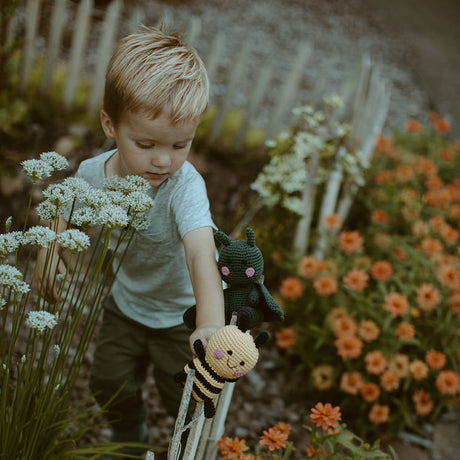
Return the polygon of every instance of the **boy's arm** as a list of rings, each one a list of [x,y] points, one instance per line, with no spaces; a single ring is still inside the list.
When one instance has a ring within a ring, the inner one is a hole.
[[[206,347],[208,340],[212,334],[225,325],[224,308],[224,300],[222,282],[217,266],[216,255],[216,250],[214,241],[213,232],[211,227],[203,227],[192,231],[186,234],[183,240],[186,258],[196,301],[196,328],[190,337],[190,345],[193,352],[193,343],[197,340],[201,340],[204,346]]]
[[[37,256],[36,265],[34,276],[33,284],[37,291],[42,287],[42,295],[54,301],[58,300],[57,283],[52,284],[56,274],[66,274],[66,267],[63,260],[59,258],[59,245],[56,241],[53,253],[49,255],[48,265],[46,266],[47,249],[47,248],[40,249]],[[61,233],[67,229],[67,223],[61,216],[59,219],[57,233]],[[46,279],[42,278],[46,275]],[[46,267],[46,272],[45,271],[45,265]]]

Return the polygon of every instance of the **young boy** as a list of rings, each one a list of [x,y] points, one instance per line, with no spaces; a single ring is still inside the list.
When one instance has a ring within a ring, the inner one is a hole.
[[[104,404],[120,391],[107,416],[113,428],[113,441],[149,442],[141,391],[149,362],[153,362],[153,370],[159,394],[168,412],[175,416],[180,403],[181,389],[173,380],[173,374],[190,360],[193,341],[200,339],[205,345],[211,334],[224,325],[224,308],[222,282],[217,267],[213,230],[215,226],[211,218],[204,181],[187,159],[197,126],[208,105],[208,79],[204,65],[194,49],[187,45],[177,33],[168,34],[160,29],[147,29],[121,40],[108,66],[101,122],[105,135],[116,142],[116,149],[82,162],[76,176],[85,178],[91,185],[100,187],[107,176],[140,175],[151,184],[150,195],[155,201],[150,213],[148,229],[137,232],[115,280],[111,295],[105,302],[103,320],[96,347],[90,385],[98,403]],[[191,335],[183,324],[182,316],[185,310],[197,303],[197,327]],[[63,272],[63,267],[54,262],[58,272]]]

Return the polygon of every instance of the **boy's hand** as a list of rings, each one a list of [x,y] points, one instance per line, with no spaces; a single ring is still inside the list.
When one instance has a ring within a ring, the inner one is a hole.
[[[196,356],[196,353],[194,349],[193,345],[196,340],[201,340],[202,343],[205,349],[210,338],[214,333],[222,327],[218,325],[210,325],[208,326],[200,327],[194,330],[190,337],[189,341],[191,350],[194,356]]]
[[[47,249],[43,249],[39,251],[37,258],[33,284],[34,288],[38,291],[42,289],[41,293],[48,301],[55,301],[59,300],[58,289],[60,283],[56,276],[57,274],[63,275],[67,272],[66,267],[63,261],[59,256],[56,251],[52,254],[48,255],[50,259],[47,267],[46,264]],[[46,272],[45,271],[45,265],[46,267]]]

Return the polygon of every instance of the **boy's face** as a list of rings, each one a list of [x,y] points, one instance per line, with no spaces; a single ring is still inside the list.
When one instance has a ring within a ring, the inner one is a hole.
[[[111,158],[111,174],[123,177],[130,175],[139,175],[146,179],[152,187],[158,186],[178,171],[186,160],[198,125],[198,121],[193,121],[171,124],[169,116],[163,113],[154,119],[143,113],[123,112],[116,127],[106,112],[102,110],[101,115],[102,127],[107,137],[116,141],[118,152]]]

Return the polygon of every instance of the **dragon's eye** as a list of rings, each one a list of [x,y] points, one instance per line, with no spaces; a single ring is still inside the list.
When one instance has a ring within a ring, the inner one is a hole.
[[[232,350],[229,350],[227,351],[228,355],[232,355]]]
[[[241,366],[244,366],[245,364],[244,360],[243,362],[242,360],[240,363]]]

